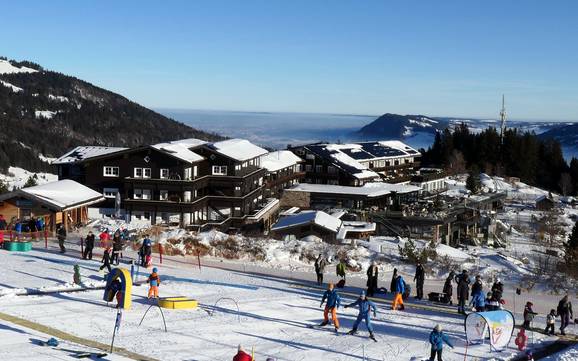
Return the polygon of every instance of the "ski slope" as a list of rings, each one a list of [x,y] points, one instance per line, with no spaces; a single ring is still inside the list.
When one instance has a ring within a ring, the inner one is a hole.
[[[442,325],[456,346],[455,351],[445,351],[445,361],[463,360],[466,351],[463,330],[463,318],[455,314],[423,309],[407,308],[405,312],[389,310],[383,303],[378,303],[378,314],[374,324],[378,343],[369,340],[364,325],[360,327],[359,336],[335,335],[330,327],[322,330],[309,328],[322,321],[322,310],[319,306],[322,291],[308,286],[296,287],[293,282],[283,277],[246,274],[242,272],[212,268],[199,269],[192,261],[181,258],[171,258],[158,268],[162,282],[160,288],[161,296],[189,296],[199,300],[201,307],[196,310],[164,310],[168,331],[164,332],[160,313],[153,307],[141,326],[137,325],[152,302],[146,299],[147,286],[134,287],[132,309],[124,313],[122,326],[114,344],[128,350],[157,360],[231,360],[239,343],[247,349],[254,348],[257,361],[272,357],[280,360],[362,360],[364,353],[367,360],[399,360],[420,359],[430,353],[427,339],[430,331],[438,323]],[[102,290],[88,290],[81,292],[59,292],[42,295],[16,296],[4,290],[5,296],[0,298],[2,312],[104,344],[109,343],[117,311],[102,301]],[[78,252],[71,251],[63,256],[52,249],[47,250],[37,249],[27,253],[8,253],[0,250],[0,261],[6,267],[0,287],[7,289],[68,288],[74,264],[79,264],[83,277],[87,283],[97,284],[102,277],[98,272],[99,262],[78,260]],[[356,316],[356,310],[343,308],[339,313],[343,333],[350,329]],[[487,345],[467,349],[468,357],[485,357],[489,356]],[[17,348],[5,350],[9,360],[25,360]],[[515,353],[513,348],[493,356],[497,360],[506,360]],[[541,340],[541,336],[535,335],[535,342],[548,342],[553,339]],[[148,273],[141,271],[138,277],[143,280]],[[344,302],[354,302],[352,297],[344,296]]]

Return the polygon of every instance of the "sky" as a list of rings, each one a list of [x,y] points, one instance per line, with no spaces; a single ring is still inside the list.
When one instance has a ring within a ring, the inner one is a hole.
[[[146,1],[39,1],[5,1],[0,7],[0,54],[10,59],[34,61],[49,69],[72,75],[121,94],[147,107],[164,108],[369,114],[391,113],[494,118],[498,116],[502,93],[506,96],[508,113],[512,119],[545,120],[578,120],[578,1],[491,0],[477,1],[351,1],[328,0]]]

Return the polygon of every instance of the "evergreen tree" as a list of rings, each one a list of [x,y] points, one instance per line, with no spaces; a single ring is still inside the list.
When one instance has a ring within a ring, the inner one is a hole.
[[[578,221],[577,221],[574,226],[572,230],[571,234],[565,246],[567,251],[577,251],[578,249]]]
[[[468,177],[466,181],[466,189],[468,189],[472,194],[476,194],[480,191],[481,187],[480,175],[478,170],[477,167],[473,167],[470,171]]]
[[[32,187],[38,185],[37,178],[36,174],[32,175],[34,176],[30,176],[26,182],[23,187],[25,188],[28,187]]]
[[[10,191],[7,183],[1,180],[0,181],[0,194],[7,193]]]

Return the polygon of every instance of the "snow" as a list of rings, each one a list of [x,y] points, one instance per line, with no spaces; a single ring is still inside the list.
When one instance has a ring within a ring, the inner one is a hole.
[[[11,64],[9,61],[0,59],[0,74],[22,73],[32,73],[37,72],[37,70],[26,67],[17,67]]]
[[[58,180],[58,176],[54,174],[48,173],[34,173],[18,167],[9,167],[7,175],[0,174],[0,181],[7,183],[9,189],[18,188],[22,188],[29,178],[35,175],[38,176],[36,180],[38,184],[41,184]]]
[[[63,155],[54,161],[53,160],[53,164],[62,164],[73,163],[86,160],[92,158],[113,153],[122,151],[127,150],[127,148],[115,147],[93,146],[79,146]]]
[[[379,182],[369,182],[360,187],[319,184],[302,183],[286,190],[288,191],[299,191],[313,193],[342,194],[353,195],[357,195],[369,197],[380,197],[394,192],[399,193],[408,193],[420,191],[422,189],[419,187],[407,184],[394,184]]]
[[[296,165],[303,160],[292,152],[287,150],[282,150],[265,154],[267,155],[262,156],[260,164],[261,164],[261,167],[266,169],[270,172],[275,172]]]
[[[338,232],[338,231],[342,224],[341,220],[330,215],[322,211],[309,211],[283,217],[275,224],[271,228],[272,231],[276,231],[301,225],[310,224],[314,224],[327,229],[333,232]]]
[[[363,165],[346,154],[341,152],[337,152],[330,155],[333,158],[338,162],[349,166],[353,168],[359,170],[352,175],[359,179],[375,178],[379,178],[379,175],[375,172],[368,169],[368,167]]]
[[[35,117],[38,118],[50,119],[54,117],[57,113],[56,111],[44,110],[35,110]]]
[[[23,89],[19,87],[13,85],[13,84],[0,80],[0,84],[8,88],[10,88],[13,92],[17,93],[19,92],[23,92]]]
[[[41,161],[51,164],[58,158],[51,157],[47,157],[42,154],[39,154],[38,157]]]
[[[267,154],[267,150],[264,149],[244,139],[240,139],[236,138],[213,143],[212,146],[217,152],[230,158],[236,160],[240,161],[244,161],[248,160]]]
[[[169,154],[174,157],[182,160],[186,162],[191,163],[202,161],[204,158],[190,150],[189,148],[201,145],[206,142],[199,140],[191,138],[177,141],[152,145],[152,148],[162,151]]]
[[[83,204],[83,205],[95,203],[104,199],[103,195],[81,184],[71,180],[62,180],[31,187],[24,188],[17,191],[24,196],[30,195],[39,200],[57,208],[62,211],[68,208]]]
[[[443,257],[446,256],[452,259],[459,261],[464,261],[469,259],[473,257],[472,256],[456,248],[443,244],[438,244],[436,247],[436,251],[438,255]]]
[[[63,96],[57,96],[50,94],[48,96],[49,101],[50,100],[62,102],[69,102],[69,99],[67,97]]]
[[[578,360],[578,345],[574,345],[567,348],[558,353],[546,357],[541,359],[541,360],[546,361],[573,361]]]

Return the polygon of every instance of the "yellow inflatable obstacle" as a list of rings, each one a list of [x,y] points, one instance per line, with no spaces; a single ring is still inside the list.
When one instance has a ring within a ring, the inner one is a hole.
[[[198,301],[187,297],[181,296],[174,297],[159,298],[158,303],[159,307],[169,309],[192,309],[198,307]]]

